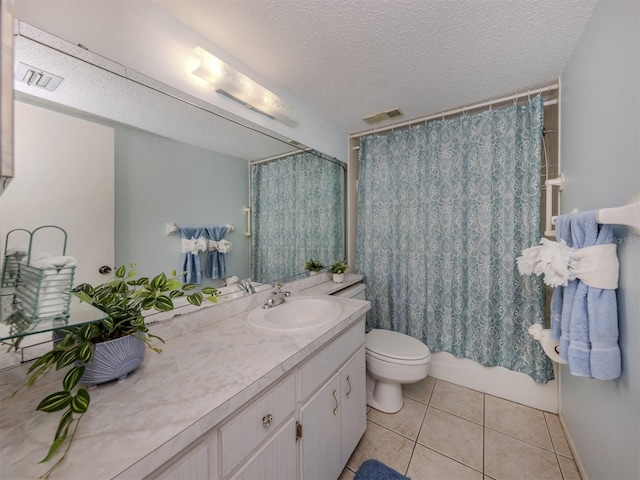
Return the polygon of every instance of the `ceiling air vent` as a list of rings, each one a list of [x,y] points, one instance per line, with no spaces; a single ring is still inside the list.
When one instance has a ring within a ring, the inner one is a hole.
[[[403,116],[403,114],[399,108],[393,108],[393,109],[363,117],[364,121],[369,124],[373,124],[385,120],[397,118]]]
[[[63,78],[44,71],[35,67],[30,66],[23,63],[18,63],[14,76],[15,80],[23,82],[29,85],[45,89],[49,91],[54,91],[60,84],[63,80]]]

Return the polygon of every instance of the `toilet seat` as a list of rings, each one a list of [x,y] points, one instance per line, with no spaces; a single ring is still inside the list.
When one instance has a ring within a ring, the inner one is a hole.
[[[366,353],[378,359],[392,363],[408,365],[415,365],[427,362],[430,358],[431,354],[428,347],[417,339],[401,333],[387,330],[375,329],[366,334]]]

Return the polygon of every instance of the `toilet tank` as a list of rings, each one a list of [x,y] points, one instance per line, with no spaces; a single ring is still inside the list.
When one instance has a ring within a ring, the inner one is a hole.
[[[333,296],[337,296],[362,300],[366,300],[366,287],[364,283],[357,283],[339,291],[332,294]]]

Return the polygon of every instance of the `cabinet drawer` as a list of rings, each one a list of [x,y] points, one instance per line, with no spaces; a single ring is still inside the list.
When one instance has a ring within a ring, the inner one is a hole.
[[[314,356],[300,368],[300,401],[303,401],[311,394],[331,375],[360,347],[365,343],[365,331],[364,327],[365,319],[364,315],[353,327]]]
[[[298,477],[297,473],[297,457],[295,420],[291,418],[282,431],[272,439],[271,438],[263,449],[256,457],[251,459],[246,468],[232,477],[235,480],[294,480]]]
[[[221,451],[222,476],[225,477],[237,467],[244,459],[295,412],[295,376],[291,375],[229,422],[219,428]]]

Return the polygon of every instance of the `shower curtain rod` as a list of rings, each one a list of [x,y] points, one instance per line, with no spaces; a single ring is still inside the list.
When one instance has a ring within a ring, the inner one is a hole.
[[[348,138],[355,139],[371,134],[393,130],[399,128],[427,122],[427,121],[470,111],[485,107],[490,107],[493,105],[530,96],[545,92],[556,90],[560,87],[558,83],[541,88],[532,90],[493,100],[438,113],[403,122],[385,126],[352,134]],[[545,106],[556,104],[556,99],[543,102]]]
[[[263,159],[248,162],[251,165],[255,165],[259,164],[266,163],[284,158],[301,153],[309,152],[313,149],[299,149],[294,151],[281,154],[270,157]]]
[[[315,150],[312,148],[305,149],[299,149],[295,151],[278,155],[264,159],[249,162],[249,166],[255,165],[273,162],[287,157],[301,153],[313,153]],[[345,163],[333,158],[313,154],[323,159],[336,164],[340,166],[344,169],[347,167]]]

